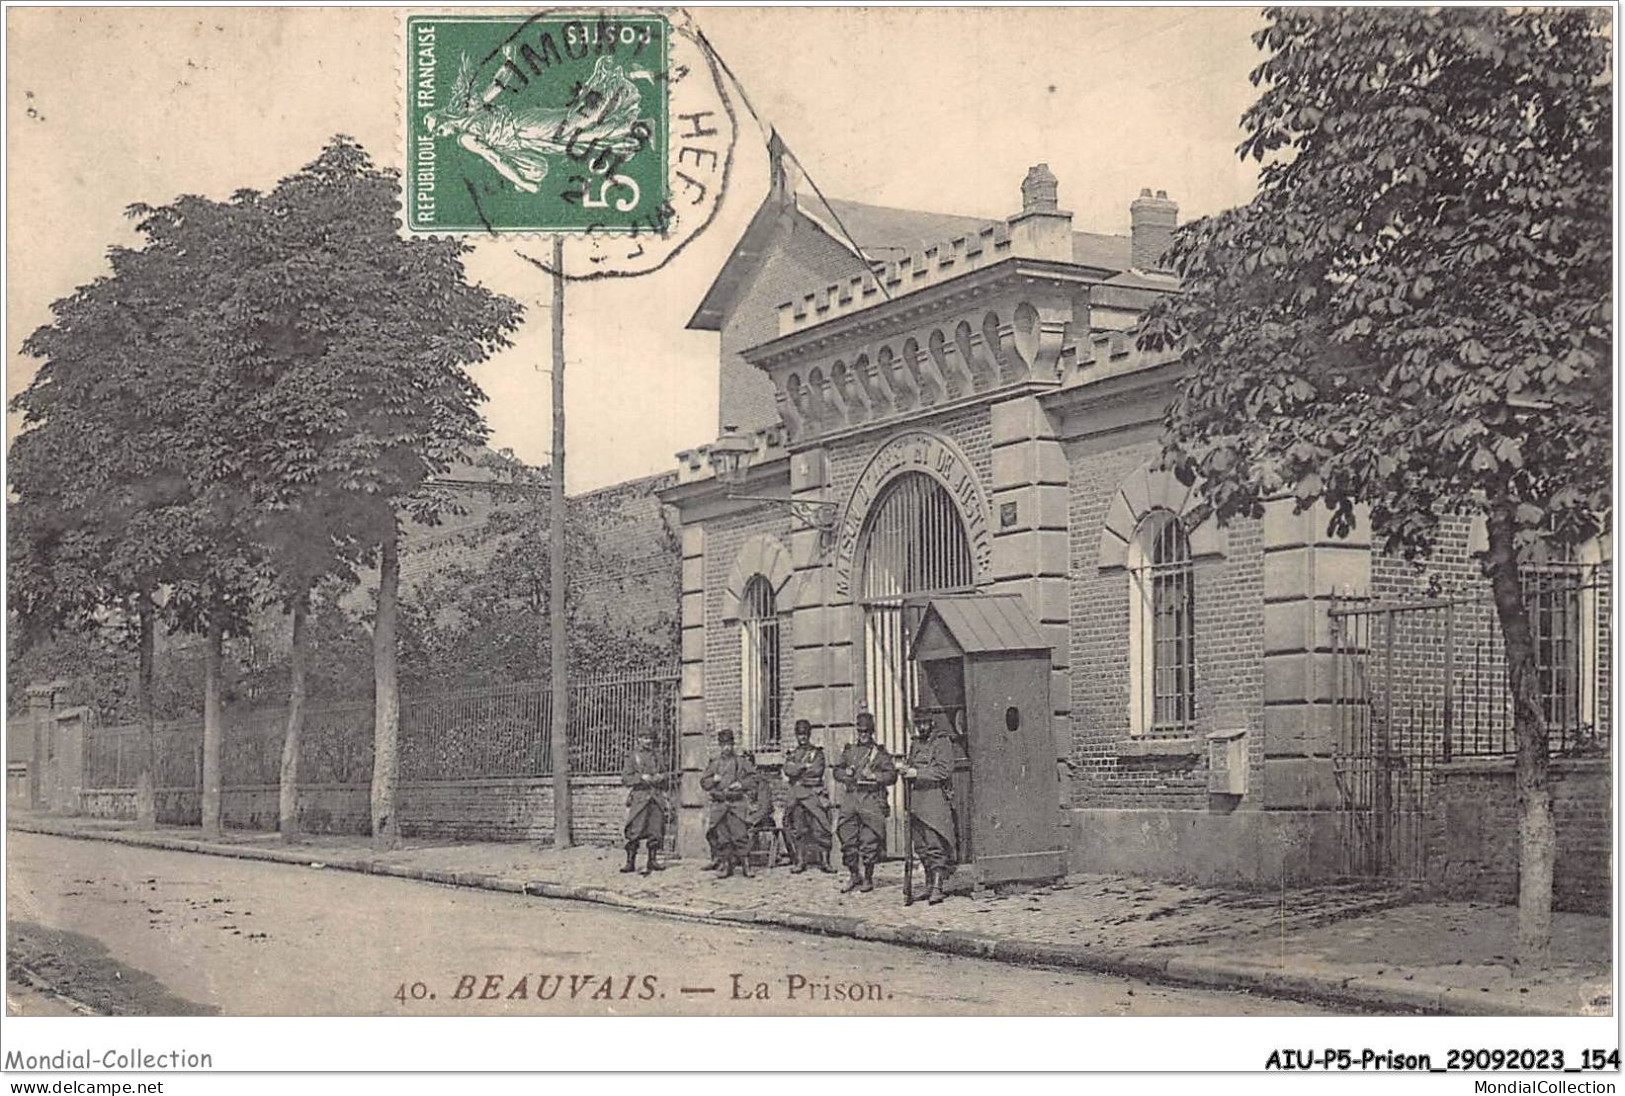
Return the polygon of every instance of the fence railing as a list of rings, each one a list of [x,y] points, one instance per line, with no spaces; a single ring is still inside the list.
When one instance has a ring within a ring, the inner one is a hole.
[[[401,781],[424,781],[551,776],[552,695],[546,682],[521,683],[402,698],[399,739]],[[572,775],[618,775],[639,730],[653,729],[663,750],[674,754],[677,735],[678,673],[664,668],[582,678],[570,686],[567,731]],[[299,779],[302,784],[365,784],[372,778],[374,714],[371,702],[308,706],[300,745]],[[275,785],[279,780],[287,713],[286,707],[224,712],[221,779],[224,786]],[[133,789],[140,768],[141,726],[91,727],[84,754],[84,787],[91,789]],[[197,720],[161,724],[154,739],[156,784],[160,788],[193,788],[201,786],[202,724]]]
[[[1401,603],[1358,598],[1338,599],[1330,608],[1331,710],[1336,732],[1333,768],[1341,804],[1343,869],[1350,874],[1420,879],[1427,864],[1427,803],[1439,765],[1457,758],[1514,756],[1517,746],[1504,640],[1495,604],[1488,595]],[[1552,753],[1559,756],[1606,751],[1610,741],[1611,677],[1610,587],[1593,568],[1526,572],[1524,591],[1535,653],[1538,701]]]
[[[1440,759],[1510,755],[1516,752],[1514,719],[1504,639],[1493,600],[1486,596],[1393,604],[1364,599],[1339,599],[1331,609],[1333,645],[1346,674],[1357,674],[1361,684],[1358,703],[1368,708],[1395,747],[1411,757],[1425,752]],[[1604,751],[1611,739],[1611,585],[1599,579],[1595,568],[1527,572],[1523,588],[1535,653],[1538,702],[1547,726],[1549,749],[1558,756]]]

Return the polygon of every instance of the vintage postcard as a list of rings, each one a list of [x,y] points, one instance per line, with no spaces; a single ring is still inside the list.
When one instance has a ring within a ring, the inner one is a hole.
[[[1061,1061],[1062,1038],[1026,1059],[885,1058],[706,1061],[690,1037],[659,1068],[1014,1068],[1617,1073],[1613,545],[1614,12],[1604,8],[8,8],[7,13],[6,1072],[190,1077],[228,1069],[557,1069],[586,1053],[572,1037],[555,1061],[400,1035],[288,1056],[202,1018],[319,1018],[385,1019],[820,1018],[896,1033],[904,1017],[1002,1017],[1012,1048],[1055,1019],[1160,1018]],[[1387,1025],[1288,1050],[1261,1019],[1173,1064],[1157,1047],[1216,1019],[1293,1016]],[[83,1017],[165,1018],[170,1039],[110,1039]],[[1457,1016],[1448,1039],[1403,1021]]]

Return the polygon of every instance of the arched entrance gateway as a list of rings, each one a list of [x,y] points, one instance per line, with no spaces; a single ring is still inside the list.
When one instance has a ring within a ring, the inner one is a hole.
[[[876,719],[877,739],[896,756],[907,752],[907,717],[917,694],[909,648],[923,608],[918,602],[925,596],[974,590],[976,570],[971,541],[953,496],[936,478],[922,471],[903,471],[883,486],[865,518],[858,555],[860,569],[854,602],[861,617],[861,703]],[[891,848],[901,850],[903,824],[900,786],[892,789]]]

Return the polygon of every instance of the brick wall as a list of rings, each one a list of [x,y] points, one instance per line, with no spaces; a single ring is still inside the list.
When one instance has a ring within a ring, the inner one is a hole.
[[[866,433],[852,440],[837,443],[829,447],[830,473],[834,499],[844,505],[871,458],[890,438],[899,434],[924,430],[944,435],[956,444],[974,468],[984,491],[988,491],[991,483],[991,426],[988,408],[983,405],[973,405],[955,410],[913,418],[888,430]]]
[[[1103,527],[1121,483],[1160,453],[1159,443],[1149,437],[1108,447],[1088,442],[1067,443],[1071,485],[1070,523],[1072,649],[1073,807],[1205,809],[1209,806],[1205,755],[1123,757],[1121,747],[1130,737],[1129,649],[1130,580],[1122,568],[1102,570],[1098,564]],[[1249,732],[1251,779],[1243,806],[1250,806],[1261,785],[1263,737],[1263,561],[1261,527],[1255,520],[1235,522],[1225,533],[1226,551],[1222,558],[1198,559],[1193,565],[1195,622],[1196,736],[1241,726]]]
[[[1495,605],[1475,554],[1482,541],[1473,536],[1468,518],[1444,518],[1432,557],[1417,562],[1373,552],[1371,595],[1376,602],[1413,603],[1432,597],[1456,600],[1449,613],[1455,648],[1454,747],[1455,753],[1481,754],[1508,751],[1512,748],[1512,713],[1504,698],[1504,642]],[[1394,619],[1393,688],[1395,706],[1408,714],[1404,729],[1417,738],[1426,737],[1432,750],[1440,749],[1444,691],[1444,611],[1397,613]],[[1588,577],[1595,591],[1570,603],[1594,615],[1581,623],[1581,644],[1594,648],[1595,677],[1580,686],[1594,706],[1593,721],[1606,741],[1611,724],[1611,562],[1602,561]],[[1360,631],[1345,630],[1354,642],[1380,647],[1386,645],[1385,622],[1380,618]],[[1554,734],[1554,751],[1564,740]]]
[[[1427,877],[1430,888],[1445,896],[1515,902],[1518,882],[1518,817],[1511,759],[1457,761],[1435,769],[1427,815],[1428,856]],[[1614,892],[1611,860],[1613,796],[1610,763],[1605,759],[1553,759],[1551,773],[1558,846],[1554,877],[1554,909],[1608,914]]]
[[[704,566],[706,720],[712,730],[727,727],[738,731],[741,726],[741,646],[739,624],[723,620],[723,603],[734,562],[748,539],[760,535],[771,536],[788,548],[793,521],[782,510],[762,508],[707,521]],[[781,724],[787,739],[795,717],[793,699],[794,665],[794,632],[791,614],[792,605],[778,605],[780,619]],[[707,757],[714,751],[714,742],[706,741]]]

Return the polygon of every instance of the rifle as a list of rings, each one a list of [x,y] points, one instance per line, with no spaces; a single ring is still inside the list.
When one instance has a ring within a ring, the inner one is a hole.
[[[905,907],[910,906],[913,900],[913,888],[914,854],[912,838],[912,795],[913,779],[905,776],[903,782],[904,829],[905,857],[904,891]]]

